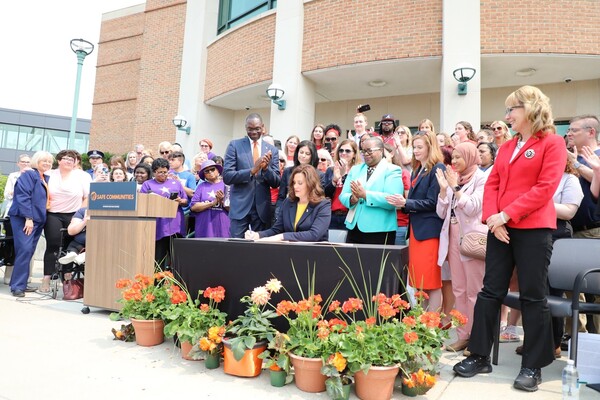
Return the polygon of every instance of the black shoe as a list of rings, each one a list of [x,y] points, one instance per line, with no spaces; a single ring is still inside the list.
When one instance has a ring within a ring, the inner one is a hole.
[[[482,373],[488,373],[492,372],[492,367],[490,361],[490,357],[482,356],[473,354],[468,357],[454,366],[453,369],[455,373],[462,377],[471,377],[477,374]]]
[[[560,347],[562,351],[568,351],[569,343],[570,338],[571,340],[571,336],[566,334],[561,338],[561,342]]]
[[[15,291],[11,291],[12,295],[12,296],[17,297],[25,297],[25,292],[21,290],[13,290]]]
[[[526,391],[533,392],[538,390],[538,386],[542,381],[540,368],[521,368],[520,372],[514,382],[514,388]]]
[[[35,292],[37,289],[37,287],[30,286],[28,285],[25,290],[25,292]]]

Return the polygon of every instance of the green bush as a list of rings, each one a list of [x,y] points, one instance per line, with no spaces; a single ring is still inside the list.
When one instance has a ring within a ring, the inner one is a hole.
[[[0,200],[1,202],[4,198],[4,190],[7,180],[8,176],[2,175],[0,175]]]

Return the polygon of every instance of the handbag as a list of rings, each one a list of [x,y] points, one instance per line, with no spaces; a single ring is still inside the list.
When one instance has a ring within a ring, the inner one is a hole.
[[[464,256],[469,257],[480,260],[485,260],[487,240],[487,234],[476,232],[470,232],[461,237],[459,248],[460,253]]]
[[[63,283],[63,300],[76,300],[82,298],[84,294],[84,278],[78,278],[76,279],[72,279],[68,280]]]

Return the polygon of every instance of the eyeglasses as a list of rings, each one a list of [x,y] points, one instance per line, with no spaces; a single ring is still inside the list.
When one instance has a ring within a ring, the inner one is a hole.
[[[21,160],[20,162],[19,160],[19,163],[28,164],[32,163],[29,161],[25,161]]]
[[[325,158],[320,158],[319,161],[322,162],[326,162],[329,161]]]
[[[169,154],[171,151],[169,150],[165,150],[167,151],[159,151],[159,153],[163,155],[165,154]]]
[[[571,132],[575,133],[581,130],[586,129],[591,129],[591,127],[583,126],[585,127],[577,128],[568,128],[566,132],[568,133]]]
[[[397,131],[397,133],[401,135],[403,134],[405,134],[407,133],[403,130]]]
[[[522,105],[516,105],[518,106],[514,106],[506,108],[505,113],[505,114],[509,114],[515,109],[520,108],[524,108],[524,106]]]
[[[330,142],[337,141],[337,137],[327,137],[323,140],[326,142]]]
[[[200,147],[206,148],[210,148],[210,146],[206,144],[201,144]]]
[[[344,153],[349,154],[353,153],[353,150],[351,149],[344,149],[342,148],[337,151],[340,153]]]
[[[156,171],[155,170],[154,175],[167,175],[168,173],[168,171]]]
[[[75,159],[70,157],[63,157],[61,160],[68,162],[75,162]]]
[[[217,168],[213,167],[214,168],[208,168],[204,170],[205,175],[207,173],[211,173],[217,171]]]
[[[371,155],[376,151],[381,150],[381,148],[371,148],[369,149],[361,150],[361,153],[365,155]]]
[[[498,127],[492,127],[491,129],[494,131],[501,131],[504,129],[500,126],[496,126]]]
[[[393,124],[393,121],[382,121],[381,124],[384,125],[389,125]]]

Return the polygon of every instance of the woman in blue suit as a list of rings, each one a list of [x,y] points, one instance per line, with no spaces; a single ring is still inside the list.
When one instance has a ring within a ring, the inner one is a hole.
[[[24,171],[16,182],[14,193],[13,202],[8,214],[12,224],[15,249],[15,256],[14,267],[10,283],[11,292],[14,297],[24,297],[28,279],[30,262],[46,221],[46,212],[48,201],[48,190],[47,185],[48,177],[43,174],[52,168],[53,156],[46,151],[37,151],[31,159],[32,169]]]
[[[312,165],[304,164],[294,168],[291,175],[289,186],[288,195],[283,202],[275,224],[271,229],[258,232],[246,231],[245,235],[246,239],[260,239],[266,241],[304,241],[309,242],[326,241],[328,237],[328,229],[331,217],[331,207],[330,202],[325,196],[316,170]]]

